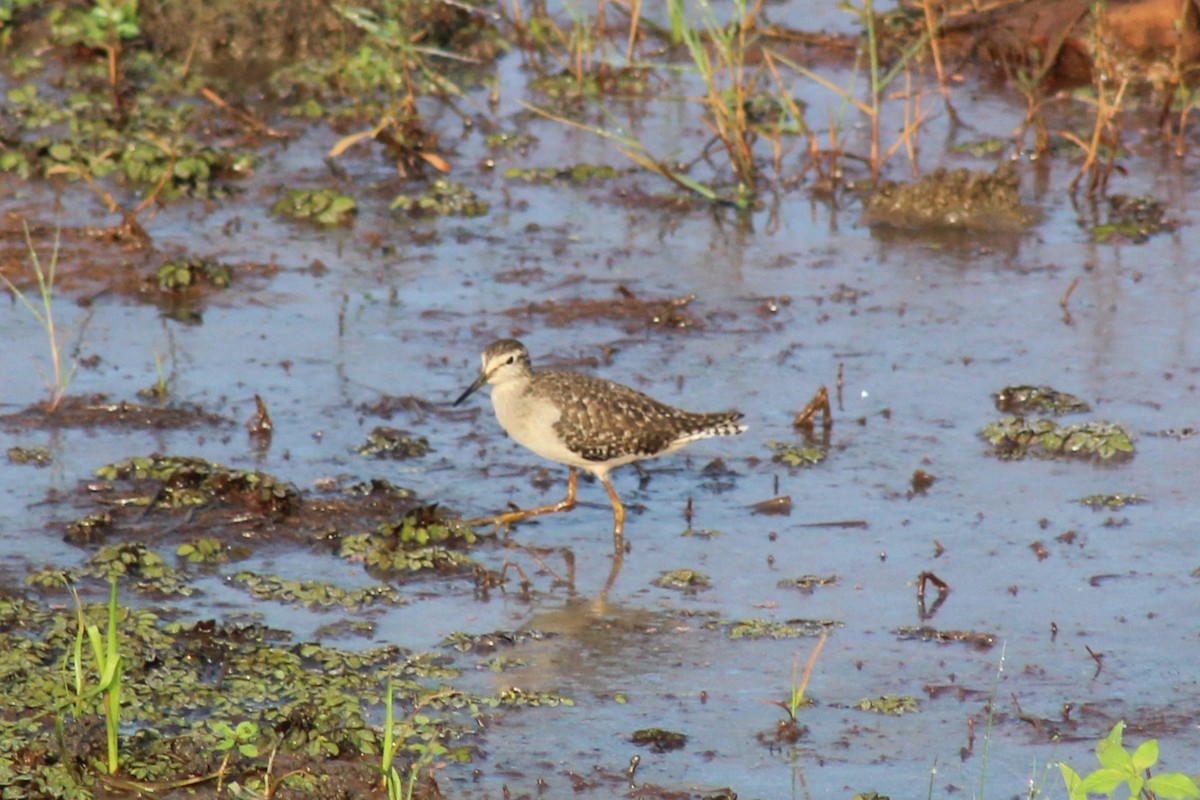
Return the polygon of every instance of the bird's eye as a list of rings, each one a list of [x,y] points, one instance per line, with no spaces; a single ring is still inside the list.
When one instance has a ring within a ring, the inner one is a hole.
[[[515,361],[515,356],[510,356],[505,363],[510,365],[514,363]]]

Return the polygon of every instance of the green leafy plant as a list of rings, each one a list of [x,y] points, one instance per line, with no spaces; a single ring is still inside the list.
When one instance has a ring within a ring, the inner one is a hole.
[[[156,375],[156,379],[154,384],[146,389],[139,390],[139,395],[151,398],[155,400],[161,405],[165,405],[168,394],[169,386],[169,380],[166,374],[162,356],[156,348],[152,352],[155,364]]]
[[[138,0],[95,0],[91,5],[55,14],[53,20],[56,34],[65,44],[77,44],[104,52],[107,61],[108,79],[114,107],[120,107],[121,98],[119,61],[124,49],[123,42],[138,36],[140,29]]]
[[[331,189],[318,189],[314,190],[289,190],[286,196],[275,203],[272,207],[272,213],[290,216],[299,219],[310,219],[322,225],[337,225],[347,221],[357,209],[356,201],[351,197]]]
[[[394,686],[389,679],[385,701],[385,724],[380,769],[389,800],[411,800],[420,771],[427,766],[433,768],[435,758],[448,752],[445,747],[431,738],[408,742],[409,737],[417,728],[429,724],[429,718],[415,712],[397,729],[394,717]],[[414,754],[406,783],[393,764],[396,755],[402,747]],[[417,707],[451,695],[450,690],[440,690],[424,697]]]
[[[768,701],[783,709],[787,714],[790,722],[796,723],[799,709],[812,704],[812,700],[806,697],[806,690],[816,661],[828,638],[828,631],[822,633],[818,641],[814,647],[804,667],[802,675],[800,669],[800,653],[794,656],[791,685],[788,698],[785,702],[773,701]]]
[[[257,757],[259,750],[256,742],[259,736],[259,728],[255,723],[248,721],[239,722],[235,728],[223,720],[210,723],[210,727],[213,733],[219,738],[215,746],[218,751],[231,752],[236,748],[238,752],[247,757],[252,758]]]
[[[217,737],[216,750],[225,754],[217,773],[219,794],[229,762],[236,751],[246,758],[257,758],[259,754],[258,741],[261,735],[258,725],[248,720],[241,721],[235,727],[223,720],[209,722],[210,732]]]
[[[229,560],[229,555],[221,541],[217,537],[206,536],[181,544],[176,551],[177,556],[191,563],[214,564],[222,563]]]
[[[475,58],[453,52],[451,47],[427,46],[413,31],[428,23],[423,19],[436,4],[417,3],[387,0],[379,13],[364,7],[349,4],[336,6],[344,19],[366,38],[354,58],[346,60],[348,68],[358,61],[361,75],[344,77],[366,81],[359,91],[362,96],[359,103],[367,114],[375,112],[377,121],[372,127],[344,136],[329,152],[330,158],[336,158],[359,142],[373,141],[383,146],[401,178],[422,174],[427,166],[446,174],[451,166],[438,152],[437,137],[420,113],[417,102],[419,97],[436,97],[460,114],[453,101],[466,96],[466,92],[446,75],[446,64],[475,62]],[[381,105],[375,101],[376,90],[386,98]],[[465,29],[469,23],[464,19],[457,25],[447,26]]]
[[[77,630],[70,660],[73,671],[73,697],[68,703],[75,706],[77,716],[81,714],[87,701],[100,696],[105,720],[107,752],[107,767],[109,774],[116,774],[119,768],[118,731],[120,722],[121,681],[123,672],[123,657],[119,651],[117,631],[118,617],[118,585],[115,577],[110,580],[111,592],[108,606],[106,634],[102,635],[99,626],[86,622],[83,606],[73,586],[71,590],[77,606]],[[90,687],[83,652],[85,638],[90,643],[97,679]]]
[[[27,223],[23,223],[23,227],[27,250],[37,282],[40,304],[35,304],[1,272],[0,277],[14,297],[20,301],[44,329],[48,339],[52,366],[52,377],[49,379],[38,369],[51,395],[46,412],[53,413],[59,406],[75,373],[76,364],[72,363],[69,369],[64,365],[64,352],[66,344],[61,337],[54,318],[53,293],[60,247],[60,235],[57,229],[48,269],[44,269],[33,244]]]
[[[1054,458],[1058,457],[1093,458],[1103,461],[1118,460],[1131,457],[1135,449],[1132,435],[1122,425],[1100,421],[1094,421],[1064,426],[1048,419],[1026,419],[1022,417],[1008,417],[986,425],[979,433],[992,447],[994,454],[1003,459],[1016,460],[1032,457]]]
[[[1089,795],[1100,794],[1112,798],[1119,787],[1126,785],[1129,798],[1142,798],[1152,800],[1157,797],[1176,799],[1200,798],[1200,789],[1192,778],[1182,773],[1169,773],[1151,774],[1151,769],[1158,761],[1159,749],[1157,740],[1151,739],[1144,742],[1131,753],[1122,743],[1122,734],[1126,724],[1122,721],[1113,726],[1109,734],[1097,743],[1096,754],[1101,767],[1082,777],[1071,767],[1060,761],[1059,766],[1070,800],[1087,800]]]

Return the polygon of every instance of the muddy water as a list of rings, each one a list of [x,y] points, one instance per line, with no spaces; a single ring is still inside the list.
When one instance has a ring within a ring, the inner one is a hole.
[[[661,209],[630,202],[626,194],[666,190],[652,175],[630,174],[611,184],[528,186],[477,165],[488,155],[477,136],[463,135],[455,173],[493,206],[480,220],[409,221],[386,213],[387,166],[370,158],[345,160],[362,210],[353,226],[326,232],[270,218],[255,198],[275,185],[325,181],[321,157],[337,136],[314,130],[271,155],[240,200],[213,208],[173,205],[147,225],[158,247],[227,261],[268,263],[279,270],[209,299],[198,325],[165,321],[155,305],[102,294],[87,309],[63,305],[62,322],[82,322],[80,352],[101,359],[78,373],[71,391],[127,398],[155,381],[154,352],[162,354],[173,397],[229,418],[229,426],[169,431],[59,430],[5,431],[7,445],[48,446],[56,459],[48,470],[0,464],[0,568],[10,575],[86,557],[60,539],[61,525],[79,511],[56,500],[106,462],[152,452],[179,453],[267,471],[306,488],[331,476],[349,482],[382,476],[469,515],[560,498],[566,475],[505,439],[481,395],[462,413],[444,408],[474,376],[480,349],[495,337],[519,335],[541,365],[579,365],[690,409],[740,408],[751,430],[648,464],[648,481],[627,468],[616,473],[631,550],[611,576],[610,509],[600,486],[583,482],[579,509],[526,524],[478,556],[497,568],[507,557],[526,569],[533,587],[479,597],[461,582],[423,582],[410,605],[378,614],[375,642],[431,649],[448,633],[530,628],[559,635],[516,649],[526,669],[468,677],[482,688],[551,689],[574,697],[576,706],[511,712],[484,736],[482,762],[438,774],[448,797],[500,797],[502,792],[607,797],[626,790],[629,757],[642,756],[633,781],[698,793],[728,785],[743,797],[829,797],[873,789],[894,796],[1022,793],[1057,758],[1088,769],[1092,743],[1122,717],[1133,724],[1127,739],[1160,737],[1167,769],[1194,769],[1200,740],[1188,715],[1196,697],[1195,476],[1200,465],[1195,440],[1162,433],[1195,425],[1200,243],[1190,223],[1194,163],[1135,158],[1116,190],[1166,199],[1181,228],[1141,244],[1091,244],[1064,192],[1071,166],[1023,164],[1023,196],[1042,218],[1027,234],[900,234],[858,226],[856,205],[837,209],[794,192],[745,217],[701,207]],[[1095,418],[1121,422],[1136,434],[1137,456],[1118,466],[1058,461],[1002,462],[987,454],[977,431],[999,415],[989,395],[1012,383],[1048,384],[1089,401]],[[815,639],[735,641],[706,621],[827,619],[838,622],[813,671],[800,741],[767,746],[782,712],[764,701],[782,700]],[[6,413],[43,396],[33,365],[45,348],[38,325],[15,305],[0,313]],[[381,419],[360,408],[385,396],[415,396],[439,405],[386,421],[430,439],[429,456],[397,464],[365,460],[352,450]],[[798,442],[791,418],[822,384],[833,390],[843,369],[826,462],[797,472],[772,461],[767,441]],[[624,162],[595,137],[521,117],[505,105],[500,121],[540,137],[530,156],[504,155],[501,167]],[[250,600],[213,579],[187,610],[201,617],[250,608],[304,639],[328,617]],[[276,548],[245,568],[354,585],[368,580],[357,567],[305,549]],[[619,313],[624,290],[643,301],[693,296],[682,328]],[[646,142],[702,142],[699,123],[673,108],[644,122]],[[256,393],[267,401],[277,429],[269,450],[257,452],[244,432]],[[930,621],[918,616],[916,577],[926,570],[950,584],[950,595]],[[978,129],[1005,136],[1021,109],[989,99],[970,109]],[[685,748],[659,755],[629,743],[633,731],[651,726],[686,733]],[[689,596],[654,585],[660,573],[684,567],[706,573],[713,586]],[[991,637],[992,647],[900,637],[899,628],[918,625]],[[892,718],[854,708],[862,699],[914,695],[921,710]],[[1077,499],[1113,491],[1144,494],[1151,502],[1111,512],[1087,509]],[[65,225],[104,218],[82,189],[60,195]],[[922,166],[989,164],[937,152],[945,129],[931,123]],[[524,546],[559,572],[562,547],[576,562],[574,587],[559,585]],[[807,595],[776,583],[805,574],[839,578]],[[755,515],[752,504],[788,494],[789,516]],[[914,469],[937,477],[926,494],[909,496]],[[1074,280],[1067,322],[1058,303]]]

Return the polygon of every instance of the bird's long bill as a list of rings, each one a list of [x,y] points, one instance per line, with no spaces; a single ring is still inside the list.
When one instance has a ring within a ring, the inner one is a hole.
[[[464,402],[468,397],[487,382],[487,374],[481,373],[471,385],[454,401],[453,405],[457,406]]]

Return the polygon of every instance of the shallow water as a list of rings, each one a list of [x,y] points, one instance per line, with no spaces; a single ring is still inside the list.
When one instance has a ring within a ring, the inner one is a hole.
[[[324,129],[305,133],[262,165],[241,199],[211,207],[175,203],[147,225],[158,248],[279,268],[212,297],[198,326],[165,321],[155,305],[103,294],[92,303],[79,349],[102,360],[78,373],[71,391],[127,398],[155,381],[154,351],[163,354],[173,397],[230,418],[226,429],[4,431],[6,445],[49,446],[56,461],[44,471],[0,462],[0,570],[14,577],[48,564],[77,565],[87,554],[61,541],[61,526],[81,511],[59,500],[104,463],[152,452],[191,455],[274,474],[307,490],[322,478],[385,478],[469,515],[559,499],[566,474],[507,441],[480,394],[465,413],[401,412],[387,423],[429,438],[434,452],[410,463],[367,461],[352,450],[380,420],[359,409],[386,394],[448,404],[474,376],[481,348],[499,336],[520,336],[540,365],[595,361],[586,369],[695,411],[739,407],[751,429],[741,437],[702,442],[648,466],[645,484],[630,467],[615,473],[631,548],[609,590],[611,512],[601,486],[582,481],[579,509],[515,527],[512,543],[570,550],[577,561],[574,591],[560,585],[520,548],[486,547],[478,557],[495,567],[511,557],[532,576],[530,597],[510,589],[483,600],[461,581],[422,582],[409,606],[374,613],[376,642],[430,650],[449,633],[532,628],[560,636],[517,648],[526,669],[467,678],[483,688],[551,689],[574,697],[576,706],[509,712],[483,738],[484,761],[438,774],[447,796],[484,798],[520,793],[606,797],[626,790],[629,757],[642,756],[634,781],[685,790],[730,786],[742,797],[829,797],[874,789],[893,796],[1019,794],[1055,759],[1090,769],[1094,742],[1122,717],[1132,724],[1126,739],[1161,738],[1164,769],[1193,769],[1200,736],[1188,714],[1196,696],[1195,479],[1200,462],[1195,439],[1156,434],[1195,425],[1199,285],[1190,210],[1195,164],[1134,155],[1111,190],[1164,198],[1181,227],[1141,245],[1091,243],[1064,191],[1072,165],[1021,163],[1024,197],[1043,217],[1027,234],[888,233],[857,224],[857,207],[834,209],[797,191],[744,218],[706,208],[660,210],[624,200],[624,191],[666,192],[655,177],[634,172],[611,184],[531,186],[501,178],[502,167],[623,162],[604,141],[521,116],[505,100],[500,123],[540,138],[529,159],[507,154],[496,171],[476,167],[487,155],[477,134],[459,141],[454,173],[493,205],[479,220],[411,221],[386,212],[388,166],[371,157],[344,159],[362,210],[352,227],[325,232],[268,217],[259,192],[325,179],[321,158],[338,137]],[[999,416],[990,394],[1014,383],[1051,385],[1091,402],[1094,418],[1121,422],[1136,434],[1137,456],[1117,466],[1061,461],[1002,462],[987,454],[978,430]],[[816,640],[731,641],[707,619],[838,620],[808,685],[817,706],[800,712],[809,733],[796,744],[767,748],[755,736],[773,731],[794,672]],[[839,366],[845,370],[826,462],[797,472],[772,462],[766,442],[798,440],[790,420],[822,384],[834,391]],[[6,413],[44,396],[31,361],[46,359],[38,324],[15,305],[0,314]],[[685,311],[697,324],[680,330],[612,317],[559,320],[531,304],[620,300],[620,286],[644,300],[696,295]],[[213,580],[185,608],[200,617],[249,608],[305,639],[329,616],[251,600]],[[932,570],[952,588],[930,626],[992,634],[992,648],[901,639],[896,629],[919,624],[915,580]],[[351,586],[367,581],[359,567],[301,548],[274,550],[241,567]],[[702,142],[698,121],[674,107],[642,121],[646,142]],[[1022,107],[986,97],[967,114],[978,131],[1005,136]],[[631,732],[649,726],[687,733],[685,749],[658,755],[630,744]],[[277,427],[269,450],[257,453],[244,430],[258,393],[266,400]],[[889,694],[918,696],[921,712],[890,718],[854,709],[859,700]],[[688,596],[652,585],[661,573],[682,567],[707,573],[713,588]],[[921,165],[991,166],[992,162],[938,152],[945,124],[931,123]],[[1113,491],[1144,494],[1151,502],[1114,512],[1089,510],[1078,498]],[[64,225],[102,217],[85,189],[61,194]],[[776,583],[803,574],[840,576],[837,585],[804,594]],[[790,516],[759,516],[749,507],[780,494],[794,501]],[[927,495],[907,496],[916,468],[937,476]],[[683,537],[690,498],[694,528],[718,531],[714,538]],[[713,481],[701,470],[718,457],[733,474]],[[975,752],[964,759],[969,718],[975,720]],[[864,527],[814,527],[810,524],[862,519]],[[63,306],[64,324],[84,319],[84,309]],[[1067,323],[1058,302],[1075,279]],[[808,86],[814,108],[834,102]],[[501,73],[521,80],[510,58]]]

